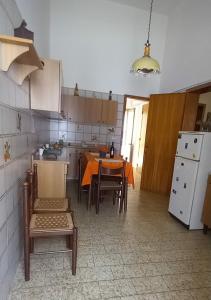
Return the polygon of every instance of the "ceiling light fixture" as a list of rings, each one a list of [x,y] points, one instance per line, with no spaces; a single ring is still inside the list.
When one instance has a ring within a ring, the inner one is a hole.
[[[144,54],[144,56],[134,61],[131,72],[135,74],[140,74],[144,76],[146,76],[150,74],[156,74],[160,73],[160,66],[157,60],[152,58],[150,55],[150,47],[151,45],[149,41],[150,37],[151,22],[152,14],[153,0],[151,0],[150,15],[149,19],[148,34],[147,41],[145,45]]]

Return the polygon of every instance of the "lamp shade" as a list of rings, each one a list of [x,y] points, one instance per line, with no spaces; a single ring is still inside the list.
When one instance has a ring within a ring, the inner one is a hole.
[[[150,55],[150,45],[147,40],[147,43],[145,44],[144,55],[144,56],[135,60],[133,64],[132,63],[132,68],[131,72],[133,73],[146,75],[154,73],[160,73],[160,66],[157,60],[152,58]]]
[[[157,60],[152,58],[153,57],[148,56],[144,56],[140,58],[136,59],[132,65],[132,69],[131,72],[143,74],[143,75],[145,74],[156,73],[160,73],[160,66]]]

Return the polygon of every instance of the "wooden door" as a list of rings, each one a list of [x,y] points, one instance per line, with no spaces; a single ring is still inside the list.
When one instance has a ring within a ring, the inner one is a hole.
[[[178,131],[183,129],[188,130],[194,130],[195,123],[194,120],[191,102],[191,94],[187,96],[188,101],[186,103],[186,94],[177,94],[170,94],[152,95],[150,99],[146,137],[145,144],[144,157],[141,181],[141,188],[145,190],[166,194],[169,194],[171,187],[172,176],[177,143]],[[196,100],[195,95],[193,95],[193,106],[195,106]],[[188,113],[188,108],[189,106],[191,117]]]
[[[111,125],[115,125],[117,120],[117,105],[118,105],[117,101],[106,100],[102,100],[102,123],[105,124]]]
[[[142,105],[142,114],[141,129],[139,143],[139,149],[138,156],[139,166],[142,166],[143,164],[144,149],[145,145],[146,133],[147,125],[148,113],[149,107],[149,103]]]
[[[90,124],[96,124],[101,123],[102,105],[102,100],[98,99],[91,98],[87,98],[86,100],[85,98],[85,115],[84,122]]]

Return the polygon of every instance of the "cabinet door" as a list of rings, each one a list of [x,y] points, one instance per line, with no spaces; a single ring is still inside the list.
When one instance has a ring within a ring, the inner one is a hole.
[[[61,92],[61,82],[60,84],[61,76],[61,69],[60,62],[55,60],[47,59],[42,59],[44,66],[43,70],[39,70],[31,74],[30,86],[31,90],[31,107],[32,109],[48,111],[56,112],[60,112]]]
[[[84,122],[90,124],[97,124],[101,123],[102,105],[102,100],[98,99],[89,98],[85,98],[85,111]]]
[[[81,97],[77,96],[65,95],[63,95],[62,105],[62,109],[69,119],[70,121],[75,122],[80,122],[80,123],[84,121],[85,113],[85,99]]]
[[[169,211],[186,224],[189,225],[190,218],[192,205],[193,201],[195,187],[195,183],[197,174],[198,167],[198,163],[194,161],[182,158],[177,157],[175,161],[174,172],[170,200],[169,207]]]
[[[102,100],[102,123],[105,124],[111,125],[115,125],[117,120],[117,110],[118,102],[116,101],[106,100]]]
[[[67,177],[67,179],[77,179],[77,150],[76,152],[75,148],[67,148],[67,153],[69,161]]]

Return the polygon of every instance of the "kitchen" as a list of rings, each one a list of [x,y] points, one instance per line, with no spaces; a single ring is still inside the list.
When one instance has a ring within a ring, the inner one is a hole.
[[[134,58],[140,54],[140,49],[145,39],[145,30],[140,32],[140,28],[145,28],[148,18],[148,7],[136,8],[113,1],[53,1],[6,1],[0,0],[1,26],[0,34],[13,36],[14,28],[19,27],[24,17],[28,24],[27,28],[34,31],[35,39],[34,46],[39,57],[56,62],[56,72],[51,71],[46,80],[33,91],[27,79],[23,80],[26,73],[16,73],[16,68],[0,72],[0,144],[1,148],[0,169],[0,298],[7,299],[8,291],[12,284],[15,273],[17,274],[12,291],[11,300],[19,296],[43,298],[47,295],[59,299],[65,299],[69,296],[99,299],[152,294],[155,298],[175,295],[176,299],[181,299],[185,292],[191,297],[199,295],[198,299],[211,291],[206,283],[210,274],[208,254],[210,250],[210,235],[186,231],[179,222],[168,216],[168,199],[162,195],[150,194],[131,189],[129,193],[128,210],[125,223],[123,219],[116,216],[112,205],[110,210],[103,202],[98,219],[93,209],[88,213],[84,204],[74,203],[74,211],[78,220],[79,232],[78,281],[81,285],[77,287],[69,273],[66,257],[49,258],[47,262],[33,258],[31,275],[36,283],[32,288],[28,288],[23,279],[23,271],[19,264],[23,245],[23,238],[21,229],[22,211],[21,207],[22,197],[20,182],[25,177],[25,172],[31,165],[31,154],[43,145],[52,145],[62,140],[68,152],[70,168],[67,175],[68,179],[77,179],[77,162],[79,153],[89,150],[95,152],[95,145],[113,143],[118,154],[121,148],[122,128],[124,113],[124,94],[148,97],[152,94],[178,91],[210,80],[206,65],[197,65],[198,71],[195,77],[191,56],[186,66],[172,63],[172,55],[179,60],[180,53],[175,53],[172,40],[177,22],[177,15],[186,13],[192,25],[196,25],[186,3],[178,5],[179,14],[175,14],[171,8],[171,21],[168,25],[166,13],[167,3],[156,10],[152,33],[153,51],[160,62],[164,61],[160,84],[160,77],[136,79],[129,73],[130,65]],[[68,105],[65,106],[65,98],[72,102],[78,98],[86,118],[87,101],[92,101],[95,108],[99,103],[101,114],[104,101],[109,105],[109,93],[112,89],[112,103],[115,102],[115,121],[109,120],[111,116],[106,114],[99,124],[95,124],[97,116],[88,114],[90,118],[88,122],[78,119],[76,105],[74,115],[70,116]],[[204,28],[209,28],[209,18],[205,17],[209,7],[207,3],[200,7],[195,2],[193,11],[200,11],[203,16]],[[182,256],[181,248],[183,252],[183,266],[187,266],[189,259],[195,272],[190,272],[187,267],[182,274],[178,274],[179,262]],[[62,58],[64,84],[60,75],[60,62]],[[56,244],[50,244],[50,249],[64,244],[58,239]],[[42,105],[55,106],[47,109],[50,113],[44,113]],[[76,82],[78,84],[79,96],[74,96]],[[63,109],[67,119],[59,111],[59,105],[64,105]],[[182,43],[183,35],[178,34],[177,38],[178,44]],[[68,273],[68,288],[62,280]],[[39,95],[46,90],[45,103]],[[146,290],[147,281],[151,283],[151,290]],[[108,212],[102,224],[99,218]],[[150,267],[158,275],[154,276],[149,271]],[[137,271],[137,276],[132,276],[130,270]],[[64,101],[59,102],[61,89]],[[195,285],[191,285],[189,278],[194,278]],[[190,29],[184,26],[179,33]],[[31,78],[37,74],[42,71],[32,72]],[[125,241],[124,236],[128,237],[130,245]],[[43,239],[44,248],[49,244]],[[51,266],[55,270],[50,277]],[[176,67],[180,65],[183,75]],[[194,46],[191,40],[187,47]],[[159,237],[156,248],[155,237]],[[98,225],[98,233],[93,229]],[[162,261],[167,263],[167,271]],[[199,28],[196,34],[202,35]],[[119,15],[119,24],[115,21]],[[183,288],[183,279],[187,285]],[[39,63],[38,68],[44,68]],[[201,265],[204,269],[199,271]],[[93,223],[89,223],[89,217]]]

